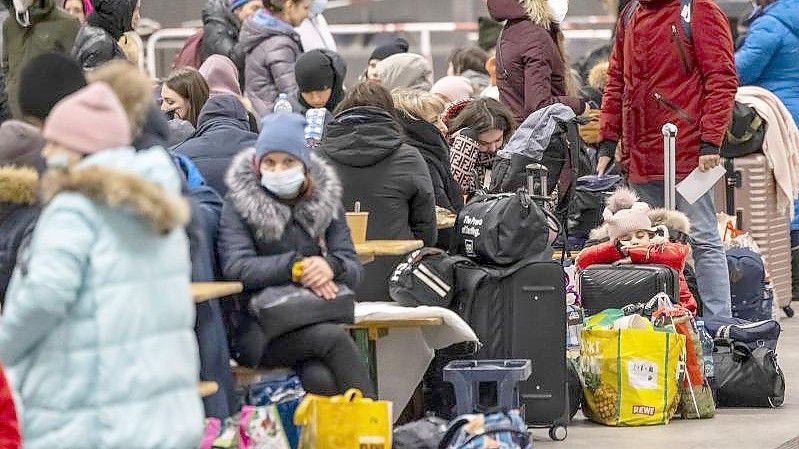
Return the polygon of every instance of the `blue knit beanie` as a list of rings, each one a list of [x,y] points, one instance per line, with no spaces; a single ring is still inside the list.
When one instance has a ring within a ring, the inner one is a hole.
[[[248,2],[252,0],[231,0],[229,1],[229,5],[228,7],[230,11],[234,11],[248,3]]]
[[[306,120],[302,115],[293,113],[274,113],[264,117],[261,122],[261,132],[256,143],[256,160],[258,164],[267,154],[279,152],[290,154],[303,163],[307,169],[310,165],[310,149],[306,146],[305,135]]]

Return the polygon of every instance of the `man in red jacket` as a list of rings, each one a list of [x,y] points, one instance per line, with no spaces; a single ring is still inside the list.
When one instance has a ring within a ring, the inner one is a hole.
[[[612,51],[600,122],[601,134],[599,171],[602,175],[616,153],[617,142],[621,142],[620,163],[628,179],[644,201],[654,206],[663,205],[663,189],[664,169],[662,126],[670,122],[678,125],[676,172],[679,181],[698,167],[703,172],[720,164],[719,152],[732,112],[737,85],[731,34],[726,16],[712,0],[692,0],[690,7],[682,8],[680,0],[640,0],[631,2],[623,12],[617,26],[614,47]],[[731,316],[728,275],[725,256],[717,229],[712,189],[692,205],[677,195],[677,209],[686,214],[693,224],[692,238],[700,295],[704,304],[705,315]],[[684,30],[686,22],[690,28],[690,35]]]
[[[0,365],[0,449],[19,449],[21,446],[21,440],[19,427],[14,404],[12,398],[10,388],[6,380],[2,367]]]

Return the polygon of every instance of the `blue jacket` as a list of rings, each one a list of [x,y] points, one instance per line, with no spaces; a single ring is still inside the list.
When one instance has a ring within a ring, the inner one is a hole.
[[[756,18],[751,25],[743,46],[736,54],[736,66],[741,85],[753,85],[761,87],[774,93],[782,101],[799,124],[799,0],[779,0],[767,7],[760,17]]]
[[[268,287],[291,284],[291,270],[294,263],[306,257],[324,255],[333,270],[335,281],[355,289],[363,275],[363,269],[354,249],[341,202],[342,186],[333,168],[316,155],[312,155],[310,171],[312,190],[292,205],[279,201],[268,193],[260,184],[260,176],[253,168],[254,149],[247,149],[234,159],[227,176],[229,191],[224,203],[219,230],[218,251],[223,274],[228,279],[243,282],[246,298]],[[266,343],[255,320],[245,309],[231,318],[238,324],[232,332],[234,355],[239,362],[249,366],[258,365]],[[325,252],[319,242],[324,243]]]
[[[231,95],[221,95],[211,97],[204,106],[198,118],[197,129],[192,138],[173,148],[175,152],[189,156],[206,179],[209,185],[223,197],[228,190],[223,179],[233,157],[242,150],[254,146],[258,136],[250,131],[248,115],[246,110],[238,98]]]
[[[42,182],[44,207],[28,248],[23,248],[6,297],[6,307],[0,319],[0,358],[4,361],[17,397],[26,448],[183,449],[197,447],[203,431],[203,411],[197,388],[199,366],[196,339],[193,330],[195,315],[190,290],[189,244],[183,228],[189,217],[188,205],[180,195],[180,180],[170,159],[162,148],[137,152],[131,147],[92,154],[69,171],[49,171]]]

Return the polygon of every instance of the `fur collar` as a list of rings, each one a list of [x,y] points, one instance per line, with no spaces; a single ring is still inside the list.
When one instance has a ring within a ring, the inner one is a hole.
[[[41,189],[42,204],[46,204],[61,192],[76,192],[99,204],[112,208],[123,209],[138,215],[147,221],[153,230],[161,234],[165,234],[188,223],[190,215],[189,205],[185,198],[165,192],[161,186],[134,174],[124,171],[96,166],[90,166],[83,168],[73,168],[66,170],[48,170],[43,177]]]
[[[308,196],[300,200],[292,207],[269,195],[260,183],[260,175],[254,168],[253,163],[255,152],[254,147],[243,151],[235,157],[227,173],[226,182],[229,188],[228,197],[237,211],[254,232],[257,239],[264,242],[280,240],[290,222],[294,219],[314,240],[322,237],[341,207],[342,186],[334,169],[319,156],[312,154],[311,159],[310,173],[312,188]]]
[[[22,205],[31,205],[36,202],[37,192],[37,187],[39,179],[38,174],[34,169],[27,167],[20,167],[10,165],[6,166],[0,166],[0,203],[8,203]]]
[[[552,29],[552,17],[547,0],[523,0],[523,5],[528,17],[534,24],[538,25],[547,30]]]
[[[660,208],[650,210],[648,215],[654,227],[663,225],[671,231],[679,231],[685,234],[689,234],[691,226],[688,217],[682,212]],[[606,225],[602,224],[590,232],[589,239],[597,241],[607,239],[608,237]]]

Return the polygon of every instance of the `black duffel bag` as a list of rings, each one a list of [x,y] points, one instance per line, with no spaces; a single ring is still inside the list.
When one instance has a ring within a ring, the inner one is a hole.
[[[730,317],[718,317],[712,316],[704,318],[704,322],[706,330],[715,338],[724,340],[726,339],[745,344],[753,349],[763,346],[776,350],[779,337],[781,333],[781,325],[775,320],[767,320],[752,322],[743,319]]]
[[[449,308],[455,293],[455,266],[459,263],[469,262],[467,258],[460,256],[453,256],[440,249],[427,247],[413,252],[398,264],[389,280],[389,296],[396,302],[406,307],[427,306],[436,306]]]
[[[725,138],[721,148],[721,156],[727,158],[734,158],[744,156],[762,151],[766,130],[766,123],[760,115],[751,107],[747,105],[736,101],[733,111],[732,120],[727,130]]]
[[[783,373],[777,362],[776,353],[770,348],[764,346],[753,349],[743,343],[722,339],[716,339],[713,357],[715,380],[718,389],[717,398],[720,407],[779,407],[784,402],[785,384]]]
[[[549,247],[550,222],[547,214],[539,203],[533,200],[524,188],[515,193],[480,195],[471,199],[458,214],[456,225],[456,252],[482,264],[507,266],[542,253]]]

